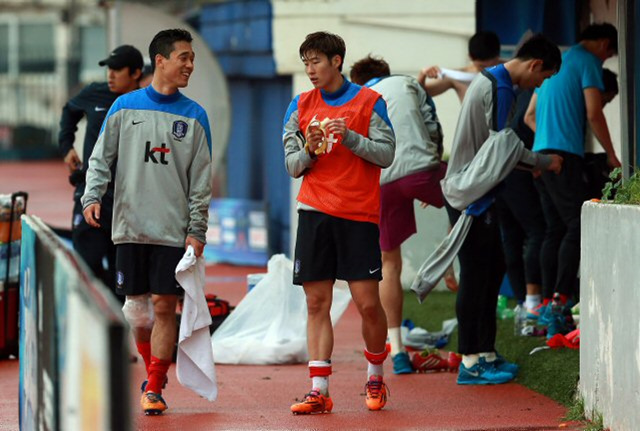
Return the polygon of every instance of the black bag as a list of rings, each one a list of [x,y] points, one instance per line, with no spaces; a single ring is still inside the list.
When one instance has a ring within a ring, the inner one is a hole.
[[[206,294],[205,297],[206,298],[212,320],[212,322],[209,328],[211,335],[216,330],[229,315],[233,309],[230,305],[228,301],[217,298],[217,295],[213,294]],[[176,362],[181,319],[183,303],[183,299],[180,298],[176,314],[177,330],[177,335],[173,358],[173,362]]]
[[[216,295],[212,294],[205,295],[209,309],[212,320],[212,324],[210,326],[210,333],[212,334],[222,323],[230,313],[234,307],[231,307],[228,301],[220,299],[218,299]]]
[[[585,178],[587,186],[587,199],[600,199],[604,196],[602,191],[606,184],[606,183],[610,181],[609,175],[611,170],[607,163],[607,157],[606,153],[585,153],[584,157],[585,165]]]

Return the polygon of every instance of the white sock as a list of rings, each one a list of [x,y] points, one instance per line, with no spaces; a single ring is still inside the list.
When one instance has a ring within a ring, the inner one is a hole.
[[[402,341],[401,336],[401,327],[395,327],[393,328],[388,328],[388,336],[390,344],[391,349],[390,353],[392,357],[397,354],[405,351]]]
[[[326,395],[328,395],[328,377],[324,377],[316,376],[317,377],[312,377],[312,389],[314,389],[318,390],[321,394]]]
[[[480,355],[476,354],[471,354],[469,355],[463,355],[462,358],[462,362],[464,366],[468,369],[472,367],[478,363]]]
[[[537,294],[539,295],[526,295],[525,306],[528,309],[533,309],[538,306],[541,302],[541,295]]]
[[[317,389],[320,393],[324,395],[328,395],[328,376],[316,376],[312,378],[312,389]],[[311,367],[331,367],[331,361],[309,361],[308,366]]]
[[[365,357],[368,363],[367,376],[369,380],[373,375],[376,375],[382,377],[384,373],[383,370],[383,365],[384,361],[388,355],[386,350],[379,352],[370,352],[365,347]],[[373,360],[381,363],[375,364],[370,361]]]
[[[484,359],[488,362],[492,362],[496,360],[497,358],[497,356],[495,352],[484,352],[479,354],[479,357],[486,358]]]
[[[383,364],[380,364],[376,365],[369,362],[368,365],[367,376],[368,380],[372,375],[382,376],[384,375],[383,368]]]

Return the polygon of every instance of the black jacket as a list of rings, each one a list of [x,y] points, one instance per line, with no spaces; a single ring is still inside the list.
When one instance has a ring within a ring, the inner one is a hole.
[[[83,148],[82,167],[82,178],[88,167],[88,161],[99,135],[105,117],[110,107],[120,94],[111,92],[107,83],[92,83],[86,87],[77,95],[68,101],[63,108],[60,124],[59,140],[59,148],[63,158],[73,147],[77,125],[84,116],[87,120],[87,125]],[[84,180],[76,184],[78,189],[84,190]],[[115,171],[115,163],[112,172],[112,177]],[[108,187],[112,189],[112,184]]]

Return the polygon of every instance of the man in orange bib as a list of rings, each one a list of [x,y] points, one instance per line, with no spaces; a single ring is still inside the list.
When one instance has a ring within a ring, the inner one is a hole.
[[[298,51],[314,89],[296,96],[285,114],[283,136],[287,172],[294,178],[304,177],[297,199],[299,215],[294,265],[294,284],[302,285],[306,295],[308,312],[307,341],[310,360],[309,365],[312,388],[302,401],[291,406],[293,414],[328,413],[333,407],[328,388],[328,378],[332,371],[333,330],[330,315],[333,285],[336,279],[347,280],[354,301],[363,320],[362,329],[365,346],[364,354],[368,362],[368,377],[366,385],[366,405],[371,410],[380,410],[386,404],[387,390],[383,380],[383,363],[386,358],[386,317],[379,298],[378,285],[382,275],[378,225],[380,214],[380,170],[392,163],[395,151],[395,138],[384,101],[378,93],[351,83],[341,74],[346,48],[341,36],[323,32],[308,34]]]

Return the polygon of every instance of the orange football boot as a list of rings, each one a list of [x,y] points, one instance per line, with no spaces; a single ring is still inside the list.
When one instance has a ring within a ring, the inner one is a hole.
[[[369,410],[375,411],[380,410],[385,406],[387,399],[387,395],[388,389],[386,385],[383,381],[383,376],[372,375],[365,385],[366,399],[366,404]]]
[[[142,408],[146,415],[159,415],[169,408],[161,395],[149,391],[143,394],[141,400],[141,404]]]
[[[333,402],[329,396],[321,394],[318,390],[312,389],[309,393],[305,395],[302,401],[291,406],[291,410],[293,414],[306,414],[325,413],[330,413],[333,407]]]

